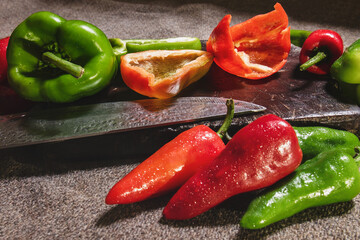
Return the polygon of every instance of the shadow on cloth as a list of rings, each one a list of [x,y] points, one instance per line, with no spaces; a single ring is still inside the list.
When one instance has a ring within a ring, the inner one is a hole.
[[[80,139],[76,139],[55,143],[48,143],[21,147],[4,149],[0,149],[0,178],[21,177],[48,175],[64,173],[75,170],[84,170],[138,163],[144,160],[162,146],[176,136],[181,129],[170,131],[166,129],[154,129],[141,130],[138,135],[132,132],[128,132],[117,134],[108,134],[100,136]]]
[[[266,227],[261,229],[257,229],[253,230],[240,228],[237,234],[236,239],[266,239],[266,237],[282,230],[283,229],[292,225],[304,223],[309,222],[315,222],[320,219],[330,218],[343,215],[348,213],[356,204],[352,201],[347,202],[337,203],[325,206],[311,208],[303,211],[279,222],[277,222]]]
[[[305,210],[288,218],[270,225],[264,228],[255,230],[245,229],[240,227],[239,223],[248,206],[257,194],[256,191],[237,195],[227,200],[219,205],[200,215],[192,219],[178,221],[174,220],[168,220],[163,217],[159,220],[160,224],[168,225],[171,227],[180,228],[185,227],[208,226],[238,225],[239,229],[235,239],[264,239],[268,236],[273,234],[289,226],[309,222],[313,222],[322,219],[330,218],[343,215],[349,213],[356,204],[352,201],[331,204],[329,205],[311,208]]]
[[[281,221],[270,225],[264,228],[255,230],[245,229],[240,227],[239,223],[249,204],[260,191],[255,191],[237,195],[227,200],[206,212],[194,218],[185,220],[168,220],[159,214],[159,224],[166,225],[175,228],[200,227],[213,227],[231,225],[238,226],[238,231],[236,235],[236,239],[264,239],[268,236],[280,231],[285,228],[294,225],[309,222],[315,222],[320,219],[330,218],[343,215],[349,213],[356,204],[352,201],[332,204],[325,206],[310,208]],[[117,205],[111,208],[97,219],[95,225],[99,227],[104,227],[109,226],[123,220],[134,218],[140,215],[145,214],[154,210],[161,212],[172,197],[174,193],[169,194],[140,202],[131,204]]]
[[[114,224],[119,221],[126,219],[135,218],[137,215],[154,210],[159,209],[164,207],[171,196],[164,196],[139,202],[131,204],[117,205],[111,208],[101,216],[97,220],[95,225],[99,227],[105,227]]]

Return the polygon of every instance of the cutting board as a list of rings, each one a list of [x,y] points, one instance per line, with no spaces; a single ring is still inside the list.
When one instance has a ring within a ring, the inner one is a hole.
[[[337,93],[334,82],[329,76],[319,76],[298,70],[299,63],[298,59],[300,48],[292,46],[287,63],[279,72],[268,78],[260,80],[246,80],[225,72],[214,63],[206,76],[194,84],[183,90],[179,96],[213,96],[237,99],[251,102],[267,107],[265,112],[244,116],[235,117],[229,131],[231,135],[237,132],[240,128],[264,114],[275,114],[287,120],[293,125],[302,126],[309,125],[314,126],[319,125],[348,130],[360,136],[360,108],[355,104],[348,103],[340,99]],[[216,130],[222,123],[222,119],[203,121],[186,124],[140,130],[129,132],[109,134],[101,136],[70,140],[58,143],[50,143],[32,147],[22,147],[26,149],[38,149],[42,155],[47,153],[56,154],[64,158],[77,158],[118,157],[126,155],[135,155],[150,154],[182,132],[198,124],[205,124]],[[144,97],[127,88],[121,81],[117,81],[99,94],[90,98],[79,101],[72,104],[85,104],[106,101],[116,101],[142,99]],[[76,145],[77,150],[75,152],[71,149]]]
[[[247,80],[230,74],[224,71],[214,63],[206,76],[196,83],[191,85],[180,93],[179,96],[213,96],[237,99],[251,102],[265,106],[267,110],[260,114],[266,114],[271,113],[279,116],[293,123],[311,125],[324,125],[344,129],[360,135],[360,108],[355,104],[350,103],[345,100],[341,99],[337,92],[335,81],[328,76],[321,76],[305,72],[299,71],[299,62],[298,58],[301,48],[292,46],[287,62],[283,68],[277,73],[265,79],[259,80]],[[111,86],[107,91],[103,92],[102,98],[115,101],[139,99],[145,98],[120,85],[116,86]],[[232,125],[237,125],[251,121],[260,115],[253,115],[251,116],[235,118]],[[209,123],[214,127],[221,122],[213,121]],[[203,41],[203,48],[205,48],[205,41]]]
[[[196,96],[217,96],[238,99],[255,103],[267,107],[267,111],[261,114],[266,114],[271,113],[279,116],[297,125],[323,125],[348,130],[360,136],[360,109],[358,105],[347,102],[339,97],[336,87],[335,81],[328,76],[321,76],[305,72],[299,71],[299,62],[298,58],[301,48],[292,46],[287,62],[283,68],[276,74],[268,78],[261,80],[245,80],[227,73],[214,64],[209,73],[203,80],[181,93],[185,96],[189,95]],[[233,124],[238,124],[244,121],[243,118],[236,118]],[[259,116],[251,116],[250,120]]]

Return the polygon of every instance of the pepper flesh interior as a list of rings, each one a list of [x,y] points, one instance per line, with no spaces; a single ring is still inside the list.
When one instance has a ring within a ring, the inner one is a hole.
[[[178,70],[185,66],[187,64],[197,59],[202,55],[195,53],[190,53],[185,56],[183,55],[169,55],[163,56],[165,55],[152,56],[151,58],[137,59],[133,59],[129,64],[133,66],[139,67],[144,69],[155,76],[154,83],[161,81],[162,79],[170,77],[176,74]]]
[[[277,27],[270,31],[265,34],[261,39],[257,38],[246,37],[242,39],[236,40],[234,42],[235,51],[248,67],[254,71],[265,72],[271,71],[275,64],[283,59],[282,54],[283,50],[277,46],[271,45],[272,36],[278,36],[278,31],[282,36],[284,31],[281,27]],[[272,48],[273,54],[265,50],[268,48]]]

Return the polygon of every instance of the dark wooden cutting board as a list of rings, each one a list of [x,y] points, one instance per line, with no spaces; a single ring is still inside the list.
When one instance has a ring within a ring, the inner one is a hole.
[[[355,104],[348,103],[341,99],[337,93],[335,81],[328,76],[320,76],[298,70],[299,64],[298,56],[301,48],[293,46],[285,66],[276,74],[264,80],[245,80],[227,73],[214,64],[209,73],[199,84],[191,87],[191,89],[185,90],[182,95],[203,96],[217,96],[238,99],[251,102],[265,106],[268,110],[262,114],[270,113],[275,114],[292,122],[301,122],[304,124],[321,124],[344,129],[351,131],[359,135],[360,131],[359,127],[360,121],[360,108]]]
[[[213,96],[237,99],[251,102],[265,106],[267,110],[261,113],[235,117],[229,132],[233,134],[245,125],[264,114],[275,114],[287,120],[292,124],[300,126],[307,125],[319,125],[348,130],[360,136],[360,106],[342,101],[337,94],[334,82],[329,76],[319,76],[298,70],[299,63],[298,58],[300,48],[293,46],[286,64],[279,72],[268,78],[261,80],[246,80],[227,73],[221,69],[214,63],[207,75],[196,83],[183,90],[179,96]],[[204,121],[186,124],[140,130],[129,132],[109,134],[101,136],[70,140],[64,142],[44,144],[37,146],[22,147],[24,149],[39,150],[40,154],[47,153],[65,158],[75,158],[84,157],[88,158],[107,157],[114,157],[126,155],[150,154],[183,131],[199,124],[205,124],[216,130],[222,123],[222,119],[217,120]],[[145,98],[120,84],[115,84],[95,97],[78,102],[78,104],[100,101],[112,101],[131,100]],[[72,151],[74,145],[77,151]]]

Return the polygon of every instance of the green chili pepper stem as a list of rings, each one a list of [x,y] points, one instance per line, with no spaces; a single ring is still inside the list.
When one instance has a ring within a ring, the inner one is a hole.
[[[307,62],[303,63],[300,67],[300,71],[304,71],[310,67],[320,62],[326,58],[327,56],[325,52],[321,52],[321,51],[317,53],[314,57],[310,58]]]
[[[227,113],[223,124],[217,132],[217,133],[222,140],[227,133],[227,131],[231,124],[232,120],[234,116],[234,103],[233,99],[228,99],[226,102],[227,109]]]
[[[108,40],[111,42],[110,43],[112,46],[114,53],[117,58],[117,59],[120,63],[120,58],[121,56],[126,54],[127,52],[126,46],[126,42],[125,41],[118,38],[112,38]]]
[[[60,69],[72,75],[77,78],[79,78],[83,75],[84,71],[84,68],[79,65],[73,63],[63,59],[50,52],[44,52],[42,55],[42,60],[47,63],[53,64]]]

